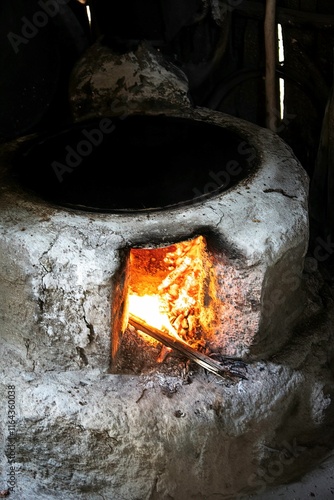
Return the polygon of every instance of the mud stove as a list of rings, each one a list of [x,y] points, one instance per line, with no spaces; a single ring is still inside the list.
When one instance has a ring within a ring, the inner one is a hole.
[[[275,133],[213,110],[171,106],[160,111],[134,110],[125,116],[102,113],[77,121],[72,128],[50,137],[25,137],[1,147],[0,252],[1,377],[2,471],[4,486],[11,462],[15,466],[16,486],[11,498],[106,498],[129,500],[235,498],[250,491],[257,492],[297,475],[326,445],[312,442],[327,427],[331,402],[330,376],[325,371],[313,372],[306,360],[313,346],[294,347],[294,361],[277,355],[292,346],[296,329],[310,303],[303,285],[302,275],[308,243],[308,177],[290,149]],[[7,431],[7,386],[15,387],[15,433]],[[15,444],[15,460],[11,458],[10,445]]]

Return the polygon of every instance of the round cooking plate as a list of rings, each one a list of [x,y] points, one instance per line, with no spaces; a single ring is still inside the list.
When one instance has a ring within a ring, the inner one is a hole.
[[[157,210],[176,205],[193,203],[204,198],[211,197],[235,185],[251,171],[256,153],[246,140],[230,130],[207,122],[163,115],[131,115],[124,118],[104,117],[88,122],[83,122],[54,135],[28,142],[17,154],[14,169],[14,176],[19,183],[45,200],[62,206],[103,212]]]

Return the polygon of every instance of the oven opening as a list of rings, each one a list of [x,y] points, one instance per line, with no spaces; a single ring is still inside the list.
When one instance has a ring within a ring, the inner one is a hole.
[[[128,267],[127,292],[125,299],[125,330],[118,338],[113,363],[113,372],[143,374],[153,370],[177,376],[199,366],[219,376],[225,376],[229,374],[226,368],[234,360],[224,357],[218,350],[213,348],[217,312],[223,305],[217,299],[217,285],[212,256],[208,250],[205,237],[199,236],[193,239],[181,242],[165,247],[152,249],[144,248],[135,248],[130,250]],[[245,364],[236,360],[235,375],[244,376],[239,369],[244,368]]]

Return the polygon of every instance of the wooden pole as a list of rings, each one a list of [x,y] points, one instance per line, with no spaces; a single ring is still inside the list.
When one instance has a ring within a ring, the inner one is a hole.
[[[266,63],[265,66],[265,88],[266,110],[266,126],[275,133],[277,130],[277,119],[279,115],[277,99],[276,64],[277,56],[277,38],[276,15],[276,0],[266,0],[266,4],[264,26],[265,52]]]
[[[323,30],[331,30],[334,26],[334,14],[321,14],[321,13],[298,10],[277,6],[276,11],[276,19],[278,23],[292,27],[302,28],[306,27],[310,27]],[[233,8],[233,12],[235,12],[252,19],[263,20],[265,11],[265,6],[262,2],[249,0],[244,0],[235,3],[237,4]],[[302,10],[303,6],[300,7]]]

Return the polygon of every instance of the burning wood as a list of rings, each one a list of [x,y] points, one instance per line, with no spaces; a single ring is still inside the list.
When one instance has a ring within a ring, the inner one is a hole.
[[[219,362],[202,353],[199,352],[181,340],[174,338],[160,330],[149,325],[140,318],[130,313],[129,318],[129,323],[135,328],[152,337],[168,347],[178,351],[188,358],[207,370],[223,378],[232,378],[236,377],[244,379],[248,379],[245,374],[246,370],[246,365],[243,361],[231,358],[220,356]]]
[[[173,327],[181,338],[187,342],[196,341],[198,328],[198,324],[201,299],[200,298],[202,292],[201,287],[203,280],[203,262],[204,242],[202,238],[197,238],[193,241],[179,243],[176,248],[166,254],[164,262],[169,272],[158,288],[163,300],[164,311],[168,316]]]

